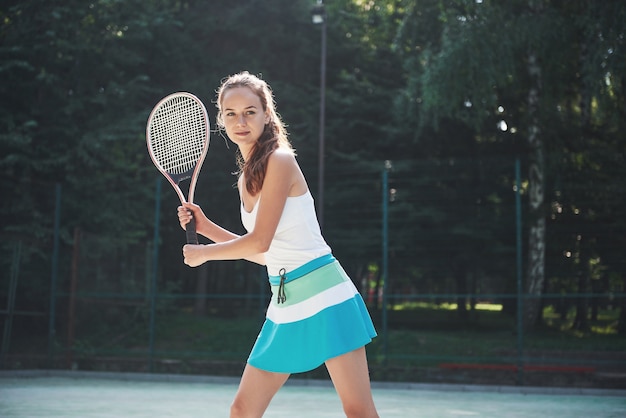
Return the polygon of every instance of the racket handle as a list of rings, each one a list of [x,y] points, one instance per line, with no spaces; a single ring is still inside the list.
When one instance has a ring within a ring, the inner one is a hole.
[[[198,238],[196,230],[196,224],[195,219],[193,216],[188,224],[187,222],[186,229],[186,234],[187,244],[198,244]]]

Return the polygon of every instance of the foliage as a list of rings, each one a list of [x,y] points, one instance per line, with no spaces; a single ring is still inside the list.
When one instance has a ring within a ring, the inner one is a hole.
[[[626,7],[623,2],[545,1],[542,15],[534,15],[526,1],[342,0],[326,3],[328,19],[326,202],[324,233],[334,251],[359,285],[381,270],[382,199],[390,199],[390,291],[396,293],[511,293],[515,288],[514,158],[528,164],[527,134],[529,81],[525,59],[529,46],[537,49],[544,72],[540,118],[548,154],[545,186],[548,199],[547,292],[585,292],[577,279],[587,273],[595,293],[621,293],[624,288],[624,202],[625,40]],[[158,175],[145,152],[144,131],[148,113],[157,100],[173,91],[186,90],[200,95],[215,120],[214,90],[224,76],[246,69],[269,80],[311,190],[316,191],[320,31],[310,20],[311,0],[210,2],[203,0],[92,0],[5,1],[0,8],[0,157],[0,203],[0,296],[8,289],[11,252],[16,239],[25,241],[18,304],[23,309],[44,310],[48,307],[56,184],[62,185],[60,289],[69,289],[75,227],[88,237],[81,246],[81,285],[101,276],[113,289],[128,289],[123,283],[130,274],[142,284],[148,274],[154,230],[155,199],[161,198],[158,289],[164,292],[257,294],[263,290],[263,270],[244,262],[212,263],[203,270],[185,268],[179,259],[183,235],[175,219],[176,197],[166,186],[159,198],[154,189]],[[242,233],[234,176],[234,147],[216,131],[198,186],[197,201],[211,218],[228,229]],[[381,174],[386,160],[391,161],[390,196],[382,196]],[[204,292],[196,286],[202,273],[210,278]],[[521,193],[528,192],[525,174]]]

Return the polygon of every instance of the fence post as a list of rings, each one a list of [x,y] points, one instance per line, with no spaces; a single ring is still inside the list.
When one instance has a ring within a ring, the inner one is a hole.
[[[521,204],[521,176],[520,161],[518,156],[515,162],[516,192],[515,200],[516,212],[516,253],[517,297],[517,368],[518,372],[517,381],[518,385],[524,385],[524,370],[523,347],[523,297],[522,293],[523,289],[522,264],[522,227]]]
[[[80,228],[76,226],[74,230],[73,250],[70,280],[68,311],[67,336],[66,359],[67,368],[72,369],[74,360],[75,327],[76,298],[76,294],[80,268],[79,265],[81,238],[81,232]]]
[[[382,269],[381,276],[383,281],[382,314],[383,342],[383,357],[385,362],[387,361],[388,351],[388,305],[387,293],[388,285],[388,205],[389,201],[388,184],[388,172],[391,168],[391,163],[388,159],[384,164],[384,168],[382,172]]]
[[[55,209],[54,222],[53,245],[52,263],[51,270],[51,284],[50,295],[49,318],[48,347],[48,367],[52,368],[53,365],[54,347],[56,335],[55,323],[56,297],[56,289],[58,273],[59,246],[61,202],[61,195],[62,191],[61,184],[57,182],[55,189]]]
[[[10,280],[8,293],[6,317],[4,323],[4,331],[2,340],[2,344],[0,352],[0,367],[4,368],[5,361],[9,350],[11,337],[11,332],[14,313],[16,292],[19,275],[19,271],[21,256],[21,251],[22,241],[17,241],[13,254],[10,272]]]
[[[158,272],[159,242],[160,207],[161,195],[161,180],[159,177],[156,182],[155,199],[155,216],[154,231],[153,244],[152,277],[150,289],[150,314],[149,337],[149,370],[151,374],[154,370],[154,351],[156,302],[156,293]]]

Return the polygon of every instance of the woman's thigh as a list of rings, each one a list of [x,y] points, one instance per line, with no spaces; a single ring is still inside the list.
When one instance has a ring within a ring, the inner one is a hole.
[[[378,417],[372,396],[365,347],[364,347],[326,361],[326,365],[336,390],[343,404],[344,411],[348,417],[354,416],[363,417]]]

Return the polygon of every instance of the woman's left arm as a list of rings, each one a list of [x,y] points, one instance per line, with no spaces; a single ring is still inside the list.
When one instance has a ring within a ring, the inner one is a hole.
[[[268,250],[274,236],[284,208],[285,203],[295,179],[299,171],[295,157],[290,153],[277,150],[269,157],[264,182],[262,187],[255,226],[253,230],[246,234],[228,241],[204,245],[184,245],[183,250],[184,262],[188,265],[194,267],[202,264],[207,261],[216,260],[232,260],[248,258],[264,253]]]

